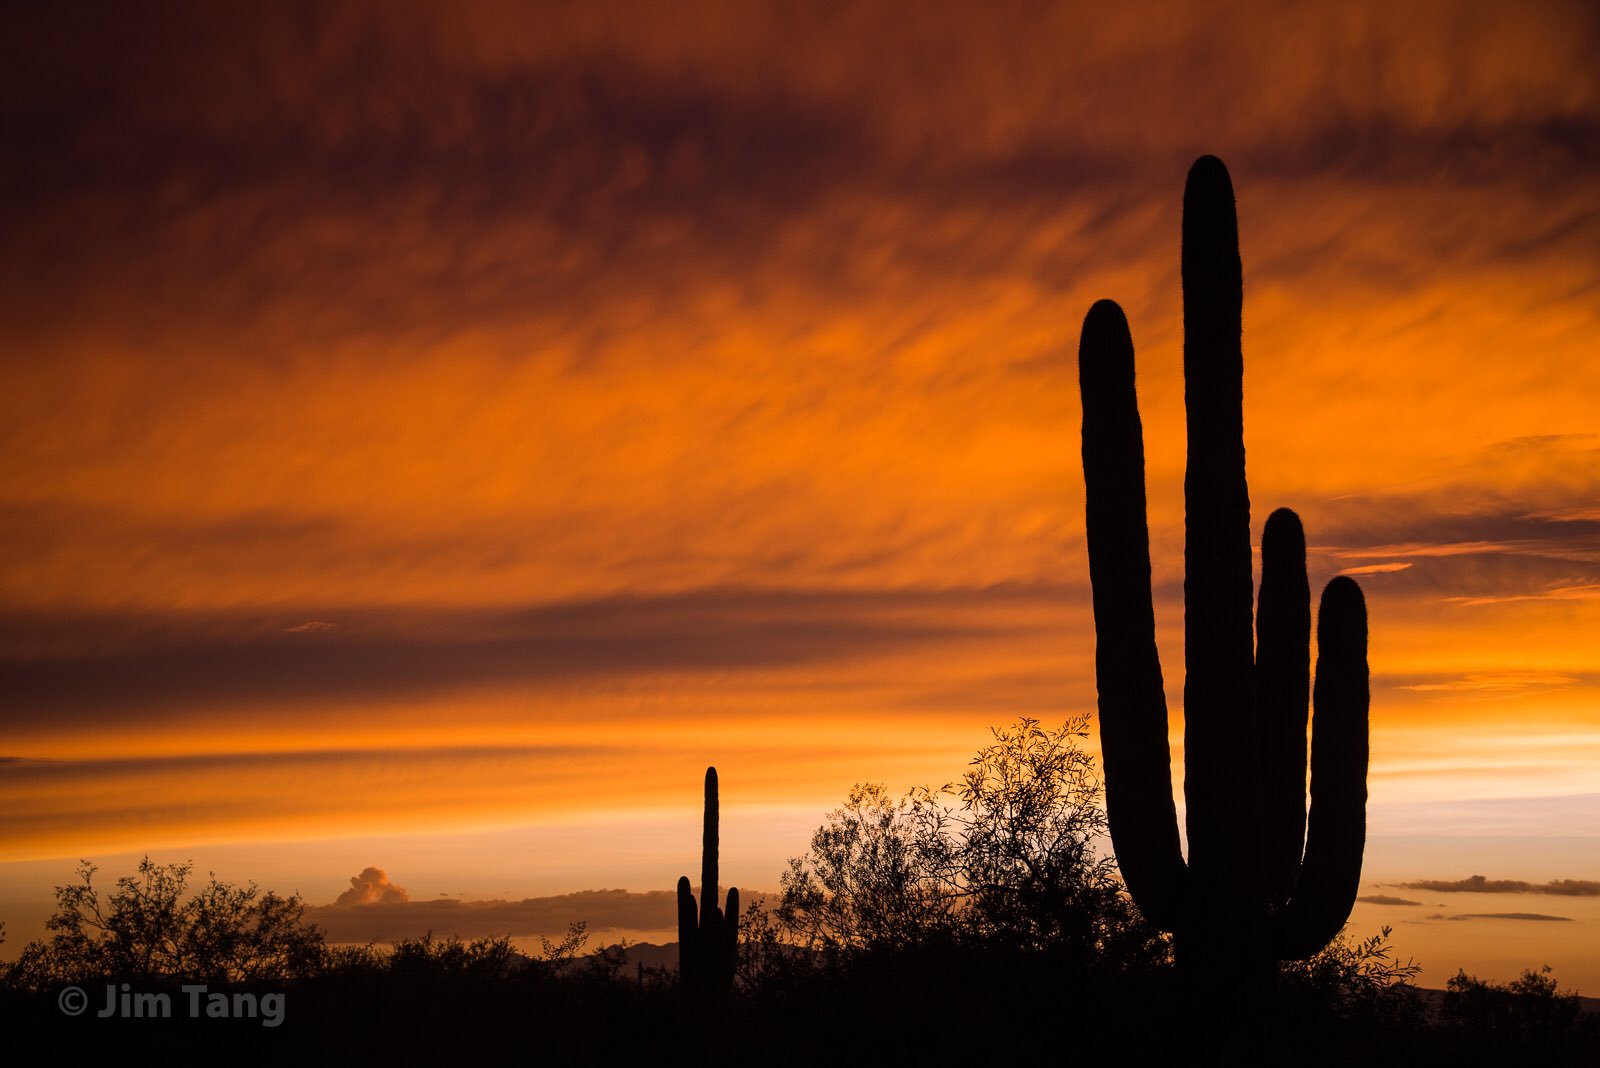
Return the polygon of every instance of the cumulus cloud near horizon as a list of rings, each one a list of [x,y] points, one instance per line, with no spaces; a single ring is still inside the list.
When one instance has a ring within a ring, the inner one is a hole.
[[[338,897],[333,907],[389,905],[402,905],[411,901],[407,889],[391,882],[385,870],[370,866],[350,879],[351,887]]]

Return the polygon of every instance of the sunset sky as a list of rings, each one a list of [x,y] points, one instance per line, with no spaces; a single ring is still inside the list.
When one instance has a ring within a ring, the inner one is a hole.
[[[1303,516],[1313,585],[1354,573],[1370,603],[1372,699],[1370,838],[1362,894],[1424,903],[1357,906],[1353,934],[1388,924],[1437,986],[1462,966],[1499,979],[1548,961],[1563,984],[1600,994],[1600,898],[1383,889],[1415,880],[1600,880],[1600,80],[1600,10],[1593,3],[971,4],[923,3],[22,4],[7,7],[0,52],[0,912],[14,956],[82,857],[114,879],[146,852],[329,904],[371,865],[422,899],[511,900],[610,888],[662,891],[698,866],[701,774],[720,769],[726,881],[765,890],[857,780],[904,788],[955,779],[991,728],[1028,714],[1056,724],[1095,703],[1075,358],[1081,317],[1102,296],[1127,309],[1138,356],[1159,631],[1177,757],[1181,740],[1184,421],[1178,257],[1182,180],[1198,154],[1221,156],[1237,191],[1245,285],[1245,427],[1254,530],[1280,504]]]

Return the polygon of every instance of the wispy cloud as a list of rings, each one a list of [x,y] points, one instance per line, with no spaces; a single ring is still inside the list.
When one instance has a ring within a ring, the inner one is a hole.
[[[1343,568],[1337,573],[1344,575],[1360,575],[1393,573],[1406,570],[1414,565],[1410,562],[1388,562],[1376,564],[1362,565]]]
[[[1538,593],[1521,594],[1493,597],[1458,597],[1446,598],[1447,603],[1471,607],[1483,605],[1536,600],[1587,600],[1600,599],[1600,584],[1585,584],[1569,586],[1557,586]]]
[[[1480,673],[1448,681],[1404,684],[1400,689],[1423,693],[1459,694],[1474,698],[1487,699],[1516,696],[1531,691],[1557,689],[1572,685],[1578,681],[1575,677],[1549,672],[1524,671],[1516,672]]]
[[[1333,551],[1334,556],[1345,559],[1378,556],[1441,557],[1496,554],[1511,551],[1513,543],[1483,541],[1444,543],[1437,542],[1389,544],[1357,549]],[[1394,566],[1385,564],[1376,566],[1391,570],[1401,570],[1410,565]]]
[[[1470,914],[1438,914],[1428,917],[1432,919],[1461,920],[1488,919],[1499,920],[1557,922],[1574,922],[1572,917],[1533,913],[1472,913]]]
[[[1459,880],[1421,880],[1394,884],[1403,888],[1436,892],[1455,893],[1540,894],[1563,896],[1588,897],[1600,896],[1600,881],[1561,879],[1539,884],[1518,880],[1492,880],[1480,875],[1475,875]]]

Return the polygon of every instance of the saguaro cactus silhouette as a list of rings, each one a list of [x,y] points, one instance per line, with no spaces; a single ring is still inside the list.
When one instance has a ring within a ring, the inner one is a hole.
[[[703,994],[731,989],[737,960],[739,897],[737,888],[729,888],[725,911],[717,906],[718,876],[718,782],[716,768],[708,767],[706,774],[701,886],[702,894],[698,912],[688,876],[681,876],[677,886],[678,908],[680,979],[686,988]]]
[[[1190,974],[1239,973],[1310,956],[1329,943],[1347,919],[1357,891],[1364,844],[1369,705],[1365,600],[1354,580],[1337,576],[1324,588],[1318,615],[1309,822],[1305,788],[1310,619],[1304,536],[1298,516],[1284,508],[1271,514],[1263,531],[1260,598],[1252,628],[1252,564],[1242,420],[1242,276],[1232,184],[1222,161],[1207,155],[1191,166],[1185,192],[1182,229],[1185,399],[1187,418],[1184,738],[1188,863],[1181,852],[1171,787],[1165,699],[1154,628],[1141,428],[1136,399],[1132,340],[1123,311],[1111,300],[1095,303],[1084,320],[1079,354],[1087,533],[1097,641],[1096,664],[1108,814],[1113,843],[1128,889],[1147,919],[1173,934],[1178,961]]]

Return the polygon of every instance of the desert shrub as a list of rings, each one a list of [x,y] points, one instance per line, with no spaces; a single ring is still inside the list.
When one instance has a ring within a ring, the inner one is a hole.
[[[790,861],[766,935],[780,932],[792,943],[822,957],[942,952],[1012,957],[1043,954],[1083,969],[1156,965],[1167,959],[1167,943],[1139,917],[1117,878],[1114,861],[1105,850],[1106,825],[1093,758],[1078,745],[1087,732],[1087,719],[1080,716],[1051,731],[1030,718],[992,732],[993,742],[979,750],[959,782],[914,790],[896,800],[880,784],[860,784],[814,834],[809,852]],[[746,941],[760,941],[755,926]]]
[[[1489,1059],[1509,1055],[1567,1060],[1572,1063],[1600,1063],[1600,1014],[1584,1011],[1575,992],[1560,990],[1547,965],[1540,971],[1526,970],[1518,979],[1502,984],[1478,979],[1460,971],[1449,980],[1438,1012],[1450,1049],[1464,1057]]]
[[[29,943],[5,974],[11,987],[35,990],[95,980],[126,980],[148,984],[179,980],[217,984],[284,980],[317,972],[324,964],[325,943],[321,930],[302,921],[304,906],[300,898],[261,891],[253,882],[241,888],[212,878],[192,895],[187,888],[193,864],[157,865],[145,856],[136,875],[123,876],[103,899],[92,878],[97,869],[86,861],[77,870],[79,882],[56,888],[57,908],[46,924],[51,937]]]

